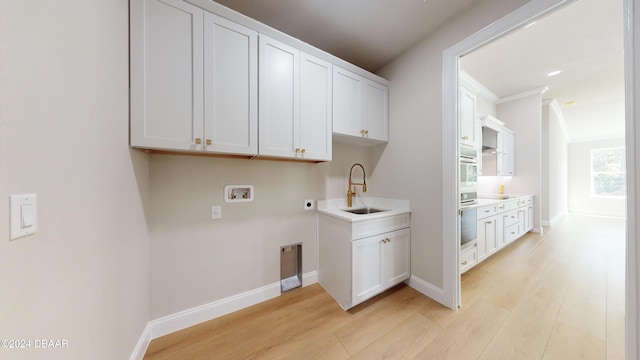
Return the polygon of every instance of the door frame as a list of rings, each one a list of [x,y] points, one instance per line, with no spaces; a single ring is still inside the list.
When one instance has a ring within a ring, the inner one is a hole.
[[[487,43],[524,25],[533,19],[542,16],[572,2],[572,0],[532,0],[521,7],[479,31],[464,39],[443,52],[443,106],[442,129],[443,223],[443,299],[445,305],[457,310],[461,303],[461,286],[459,266],[459,231],[458,166],[450,166],[458,163],[458,98],[460,57]],[[637,134],[635,105],[640,103],[640,95],[634,92],[636,84],[640,85],[640,75],[635,74],[636,61],[640,62],[640,56],[636,57],[635,52],[640,50],[640,33],[635,37],[635,20],[640,21],[640,7],[635,7],[632,0],[624,0],[625,73],[626,111],[627,195],[626,306],[626,359],[637,359],[639,354],[637,341],[638,335],[638,273],[637,262],[639,249],[636,245],[639,230],[635,225],[640,219],[636,208],[640,207],[636,194],[639,189],[636,180],[636,168],[640,168],[640,149],[636,149],[636,137],[640,142],[640,134]]]

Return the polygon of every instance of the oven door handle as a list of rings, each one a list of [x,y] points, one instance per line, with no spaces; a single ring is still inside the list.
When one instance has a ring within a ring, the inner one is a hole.
[[[473,199],[466,201],[462,201],[460,205],[460,209],[466,209],[474,207],[476,207],[478,203],[477,199]]]

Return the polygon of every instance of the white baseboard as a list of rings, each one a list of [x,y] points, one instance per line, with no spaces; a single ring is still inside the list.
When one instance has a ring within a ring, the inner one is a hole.
[[[439,288],[424,280],[415,276],[416,275],[412,275],[409,279],[408,285],[426,296],[442,304],[446,303],[445,295],[443,289]]]
[[[259,303],[276,297],[281,295],[280,282],[276,282],[262,287],[196,307],[182,311],[151,321],[145,330],[147,340],[146,345],[152,340],[160,337],[198,324],[233,312]],[[317,271],[313,271],[308,273],[303,274],[302,285],[307,286],[317,282]],[[144,344],[145,333],[139,343]],[[147,350],[145,345],[142,354]]]
[[[564,213],[559,214],[552,219],[551,219],[547,221],[543,220],[541,221],[541,225],[544,226],[550,227],[556,225],[566,214],[566,212],[562,212]]]
[[[131,356],[130,355],[130,360],[142,360],[150,343],[151,339],[150,334],[150,327],[149,322],[145,327],[141,336],[137,343]]]

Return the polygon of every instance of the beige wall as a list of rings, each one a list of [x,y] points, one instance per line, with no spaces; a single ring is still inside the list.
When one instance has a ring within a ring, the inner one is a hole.
[[[15,1],[0,0],[0,339],[59,339],[68,341],[68,349],[0,350],[0,359],[124,359],[129,357],[148,320],[148,236],[143,205],[147,197],[148,157],[128,148],[128,2],[124,0]],[[18,240],[9,241],[9,194],[37,193],[38,199],[38,233]]]
[[[280,278],[280,246],[303,243],[302,273],[316,271],[316,212],[303,210],[304,199],[346,198],[348,172],[353,163],[361,162],[367,171],[372,170],[369,148],[335,143],[332,162],[318,164],[298,162],[209,158],[203,157],[152,155],[150,165],[151,299],[151,320],[278,282]],[[238,203],[225,203],[223,199],[223,187],[229,184],[254,185],[255,197],[254,202]],[[221,205],[222,219],[210,220],[211,205]],[[364,195],[373,196],[378,188],[375,181],[367,180],[368,192]]]
[[[501,0],[485,0],[475,2],[438,30],[382,69],[379,74],[390,81],[390,140],[384,151],[374,152],[375,172],[372,177],[380,186],[382,196],[403,198],[411,200],[412,214],[412,274],[439,288],[443,288],[443,256],[442,239],[443,235],[442,210],[442,92],[442,61],[443,51],[527,2],[526,0],[513,1]],[[456,166],[456,164],[447,164],[444,166]]]
[[[515,175],[511,179],[505,192],[511,194],[533,194],[535,198],[534,211],[534,229],[540,229],[541,209],[543,198],[541,197],[542,179],[542,149],[542,97],[540,93],[497,105],[497,117],[504,122],[506,127],[515,132]]]

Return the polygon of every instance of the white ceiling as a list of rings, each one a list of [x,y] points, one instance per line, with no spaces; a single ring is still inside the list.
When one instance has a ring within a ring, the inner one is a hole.
[[[507,35],[463,57],[462,68],[499,97],[504,97],[548,85],[549,90],[543,97],[556,99],[562,107],[571,141],[603,137],[622,136],[624,132],[624,92],[622,0],[576,0],[575,2],[541,19],[533,26]],[[418,42],[475,0],[222,0],[214,0],[219,3],[370,71],[374,72]],[[545,75],[556,68],[564,72],[551,79]],[[576,105],[569,107],[563,105],[569,101],[575,101]]]
[[[624,136],[624,70],[623,47],[623,17],[622,0],[579,0],[537,21],[533,26],[518,30],[487,45],[462,58],[462,68],[500,98],[547,86],[549,90],[544,94],[544,98],[555,98],[561,107],[571,141]],[[562,70],[559,75],[552,77],[545,75],[554,70]],[[569,107],[565,103],[575,101],[575,105]]]

